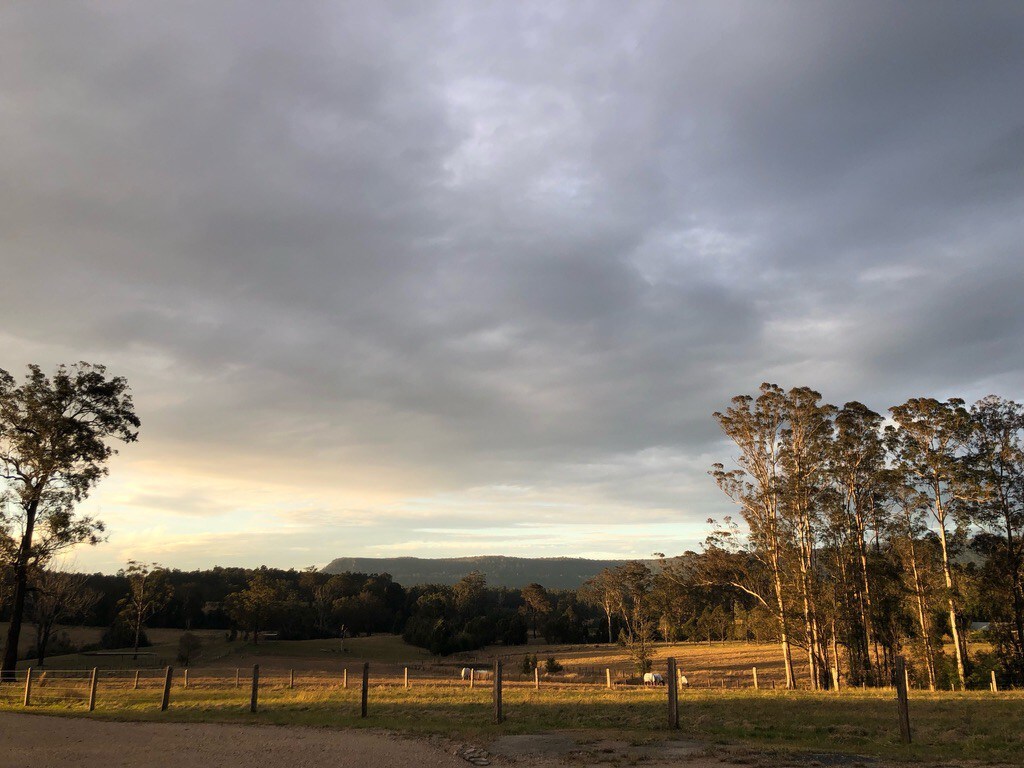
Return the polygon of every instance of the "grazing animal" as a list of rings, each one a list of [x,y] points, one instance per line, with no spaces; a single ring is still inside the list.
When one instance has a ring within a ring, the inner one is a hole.
[[[688,680],[686,676],[682,674],[678,675],[678,682],[681,687],[688,686]]]
[[[476,680],[487,680],[492,678],[493,674],[491,670],[486,670],[467,668],[461,668],[461,679],[466,680],[470,679],[472,673],[473,678]]]
[[[646,686],[664,685],[664,678],[660,673],[648,672],[644,674],[643,683]]]

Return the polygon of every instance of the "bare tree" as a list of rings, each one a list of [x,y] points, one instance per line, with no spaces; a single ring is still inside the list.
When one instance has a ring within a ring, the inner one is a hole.
[[[592,605],[599,606],[604,612],[606,619],[608,643],[614,643],[613,628],[613,619],[618,606],[621,602],[621,586],[612,570],[606,568],[585,583],[579,594],[582,600]]]
[[[129,587],[128,594],[121,600],[122,614],[134,636],[133,651],[133,659],[137,659],[142,633],[146,621],[166,606],[172,595],[172,589],[166,577],[166,570],[157,563],[144,564],[130,559],[127,566],[120,574],[127,578]]]
[[[91,610],[101,597],[100,593],[86,587],[87,576],[54,569],[41,569],[34,572],[31,578],[32,587],[29,605],[29,617],[35,623],[37,665],[41,667],[45,665],[46,650],[57,625],[83,616]]]

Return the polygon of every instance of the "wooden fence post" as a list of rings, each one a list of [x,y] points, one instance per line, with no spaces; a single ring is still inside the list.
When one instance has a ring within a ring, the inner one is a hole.
[[[169,666],[165,668],[165,674],[164,685],[161,700],[161,711],[166,711],[168,708],[172,677],[172,667]]]
[[[90,690],[88,704],[89,712],[94,711],[95,707],[97,684],[97,668],[93,667],[91,672],[90,685]]]
[[[993,669],[990,674],[991,674],[991,683],[990,687],[992,692],[998,692],[998,686],[995,673]]]
[[[235,688],[239,688],[240,686],[240,672],[239,668],[236,668],[235,673]]]
[[[289,688],[293,690],[295,680],[294,669],[289,669]]]
[[[540,689],[539,672],[539,667],[534,667],[534,677],[535,689],[538,690]]]
[[[674,730],[679,728],[678,693],[678,676],[677,661],[673,656],[668,659],[668,678],[667,682],[668,694],[668,711],[669,729]]]
[[[188,690],[189,684],[189,669],[187,666],[184,670],[183,679],[183,688]]]
[[[26,677],[24,693],[24,700],[23,707],[29,707],[31,703],[31,692],[33,668],[29,667],[26,674]]]
[[[494,722],[498,725],[503,721],[502,694],[502,663],[499,659],[494,662],[493,681]]]
[[[469,686],[471,689],[474,688],[475,682],[475,668],[471,667],[470,669],[469,682]]]
[[[407,665],[404,669],[404,688],[409,690],[409,671]]]
[[[139,673],[137,669],[134,674],[133,690],[138,690],[139,684]]]
[[[900,730],[902,741],[907,744],[911,743],[911,734],[910,727],[908,706],[905,659],[900,655],[895,661],[895,682],[897,698]]]
[[[606,668],[606,686],[608,690],[612,689],[611,673],[610,668]]]
[[[257,712],[258,704],[259,671],[259,665],[257,664],[253,666],[251,683],[250,712],[253,713]]]
[[[753,686],[755,690],[759,689],[758,679],[757,672],[757,668],[755,665],[752,669],[753,682]]]
[[[361,700],[361,718],[367,718],[368,699],[369,663],[364,661],[362,673]]]

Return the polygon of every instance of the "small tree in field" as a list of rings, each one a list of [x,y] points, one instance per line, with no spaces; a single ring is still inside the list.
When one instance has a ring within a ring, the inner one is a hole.
[[[620,634],[620,641],[633,661],[636,668],[641,674],[652,669],[655,625],[652,602],[653,574],[651,570],[644,562],[632,561],[613,570],[622,586],[619,610],[623,619],[624,626]]]
[[[172,589],[167,579],[165,570],[158,563],[146,564],[131,560],[121,574],[129,580],[129,592],[121,602],[121,615],[132,632],[134,639],[133,648],[134,652],[133,659],[137,659],[138,650],[143,629],[147,620],[166,606],[172,595]]]
[[[71,366],[59,366],[52,377],[44,374],[38,366],[31,365],[25,381],[19,385],[7,371],[0,369],[0,478],[5,484],[0,493],[8,501],[0,507],[0,556],[8,559],[12,580],[10,618],[0,669],[6,677],[14,670],[32,569],[44,565],[55,552],[82,543],[100,542],[103,526],[99,521],[75,514],[75,508],[107,472],[106,463],[115,452],[111,441],[135,442],[140,422],[135,412],[127,381],[120,377],[107,378],[104,366],[81,363]]]
[[[185,632],[180,636],[178,645],[177,658],[178,662],[188,667],[191,660],[198,652],[201,648],[202,642],[200,638],[190,632]]]
[[[44,666],[46,650],[57,624],[79,617],[91,610],[101,597],[99,593],[85,586],[87,576],[56,570],[40,570],[31,579],[33,586],[29,614],[36,627],[36,644],[37,666]]]

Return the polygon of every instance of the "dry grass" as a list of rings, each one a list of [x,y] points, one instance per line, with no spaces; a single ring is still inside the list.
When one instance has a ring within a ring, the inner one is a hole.
[[[630,741],[665,737],[666,691],[624,684],[632,674],[627,656],[616,646],[552,646],[536,643],[520,650],[500,646],[441,660],[392,636],[348,639],[342,649],[338,640],[290,642],[228,643],[217,632],[207,638],[207,655],[190,669],[189,688],[183,688],[183,672],[176,670],[170,712],[159,712],[162,671],[141,669],[139,690],[133,690],[134,671],[103,671],[94,717],[128,720],[254,722],[339,727],[372,726],[466,738],[567,729],[599,739],[613,732]],[[675,656],[692,685],[681,694],[682,735],[709,742],[745,745],[770,753],[774,750],[837,752],[910,759],[968,759],[1016,763],[1024,748],[1019,722],[1024,692],[911,693],[911,714],[915,743],[908,748],[899,743],[892,691],[844,691],[840,694],[771,690],[771,682],[784,680],[777,646],[737,643],[658,645],[656,668],[663,668],[665,658]],[[87,673],[49,668],[45,681],[35,686],[31,711],[87,716]],[[457,678],[460,666],[490,664],[497,657],[505,658],[507,722],[497,727],[490,722],[490,689],[486,683],[472,690]],[[533,691],[532,678],[520,674],[519,662],[527,651],[543,660],[552,655],[566,667],[564,674],[542,679],[541,691]],[[371,664],[370,718],[358,718],[358,678],[364,660]],[[248,713],[249,676],[253,663],[261,665],[260,712]],[[0,709],[21,710],[22,683],[0,685]],[[82,669],[97,666],[98,657],[64,657],[58,661]],[[605,667],[616,671],[614,690],[603,688]],[[757,666],[761,691],[752,690],[750,668]],[[402,688],[402,667],[410,667],[412,688]],[[164,648],[175,646],[177,635],[165,637]],[[345,668],[349,674],[349,689],[340,687]],[[289,688],[290,669],[295,673],[295,688]]]
[[[139,690],[132,690],[133,673],[101,674],[95,713],[87,713],[87,678],[51,672],[45,684],[34,686],[32,711],[125,720],[245,722],[340,727],[384,727],[416,733],[432,733],[468,738],[483,738],[500,733],[530,733],[565,729],[598,738],[613,732],[635,742],[667,736],[665,690],[620,685],[610,691],[596,685],[544,683],[539,691],[524,683],[509,683],[504,692],[507,721],[499,727],[491,724],[491,690],[485,685],[473,689],[453,680],[427,680],[413,676],[411,689],[403,689],[400,678],[371,676],[369,719],[358,717],[359,693],[355,674],[350,676],[350,688],[343,689],[338,678],[297,677],[295,689],[289,688],[287,669],[261,671],[260,708],[255,716],[248,711],[249,679],[243,674],[236,689],[231,669],[217,675],[193,669],[187,690],[180,675],[175,678],[169,712],[159,712],[161,677],[153,671],[141,674]],[[910,748],[899,744],[893,693],[886,691],[830,693],[691,689],[680,694],[683,736],[718,743],[746,745],[763,750],[809,750],[912,759],[973,759],[1016,763],[1024,748],[1019,718],[1024,696],[1019,692],[940,694],[915,692],[910,699],[915,742]],[[22,685],[0,684],[0,710],[21,710]]]

